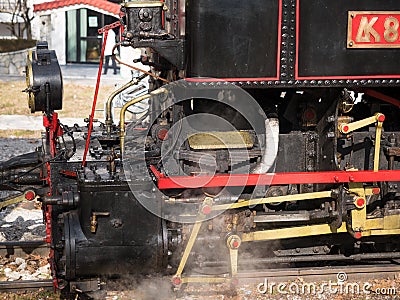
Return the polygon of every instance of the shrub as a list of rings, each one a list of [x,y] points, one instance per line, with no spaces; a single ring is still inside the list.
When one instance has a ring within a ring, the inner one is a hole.
[[[36,45],[36,40],[16,39],[0,39],[0,53],[11,52],[25,49],[33,47]]]

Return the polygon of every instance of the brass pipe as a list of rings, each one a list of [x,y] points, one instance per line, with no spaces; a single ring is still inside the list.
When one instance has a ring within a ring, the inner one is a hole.
[[[129,106],[130,106],[137,103],[156,95],[167,92],[167,90],[163,88],[160,88],[148,94],[140,96],[131,100],[125,104],[122,108],[120,112],[120,142],[121,154],[123,155],[124,144],[125,130],[125,114]]]
[[[138,79],[135,78],[111,93],[106,103],[106,116],[105,123],[107,131],[107,135],[111,133],[111,128],[113,123],[112,114],[112,103],[115,97],[120,93],[126,89],[130,87],[139,83]]]

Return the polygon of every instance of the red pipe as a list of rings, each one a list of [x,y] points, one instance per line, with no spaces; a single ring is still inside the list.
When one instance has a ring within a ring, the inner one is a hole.
[[[397,99],[379,92],[372,89],[360,89],[360,91],[372,97],[379,99],[383,101],[394,105],[400,108],[400,101]]]
[[[93,120],[96,106],[97,102],[100,80],[102,72],[104,53],[108,34],[108,30],[104,30],[104,36],[103,40],[104,40],[102,47],[100,61],[97,78],[96,86],[94,96],[91,113],[90,115],[88,133],[86,141],[85,149],[82,162],[82,168],[85,167],[87,154],[89,148],[90,140],[93,124]]]

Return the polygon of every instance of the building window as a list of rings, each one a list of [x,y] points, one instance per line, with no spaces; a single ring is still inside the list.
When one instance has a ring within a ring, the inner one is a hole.
[[[102,36],[98,34],[97,30],[105,25],[116,21],[116,18],[88,9],[70,10],[66,12],[67,32],[66,36],[67,50],[67,62],[90,63],[99,63],[102,43]]]

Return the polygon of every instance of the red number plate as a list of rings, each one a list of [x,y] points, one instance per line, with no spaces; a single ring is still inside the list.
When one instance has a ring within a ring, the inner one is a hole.
[[[399,33],[400,15],[400,11],[348,11],[348,25],[347,48],[400,48],[400,37]]]

